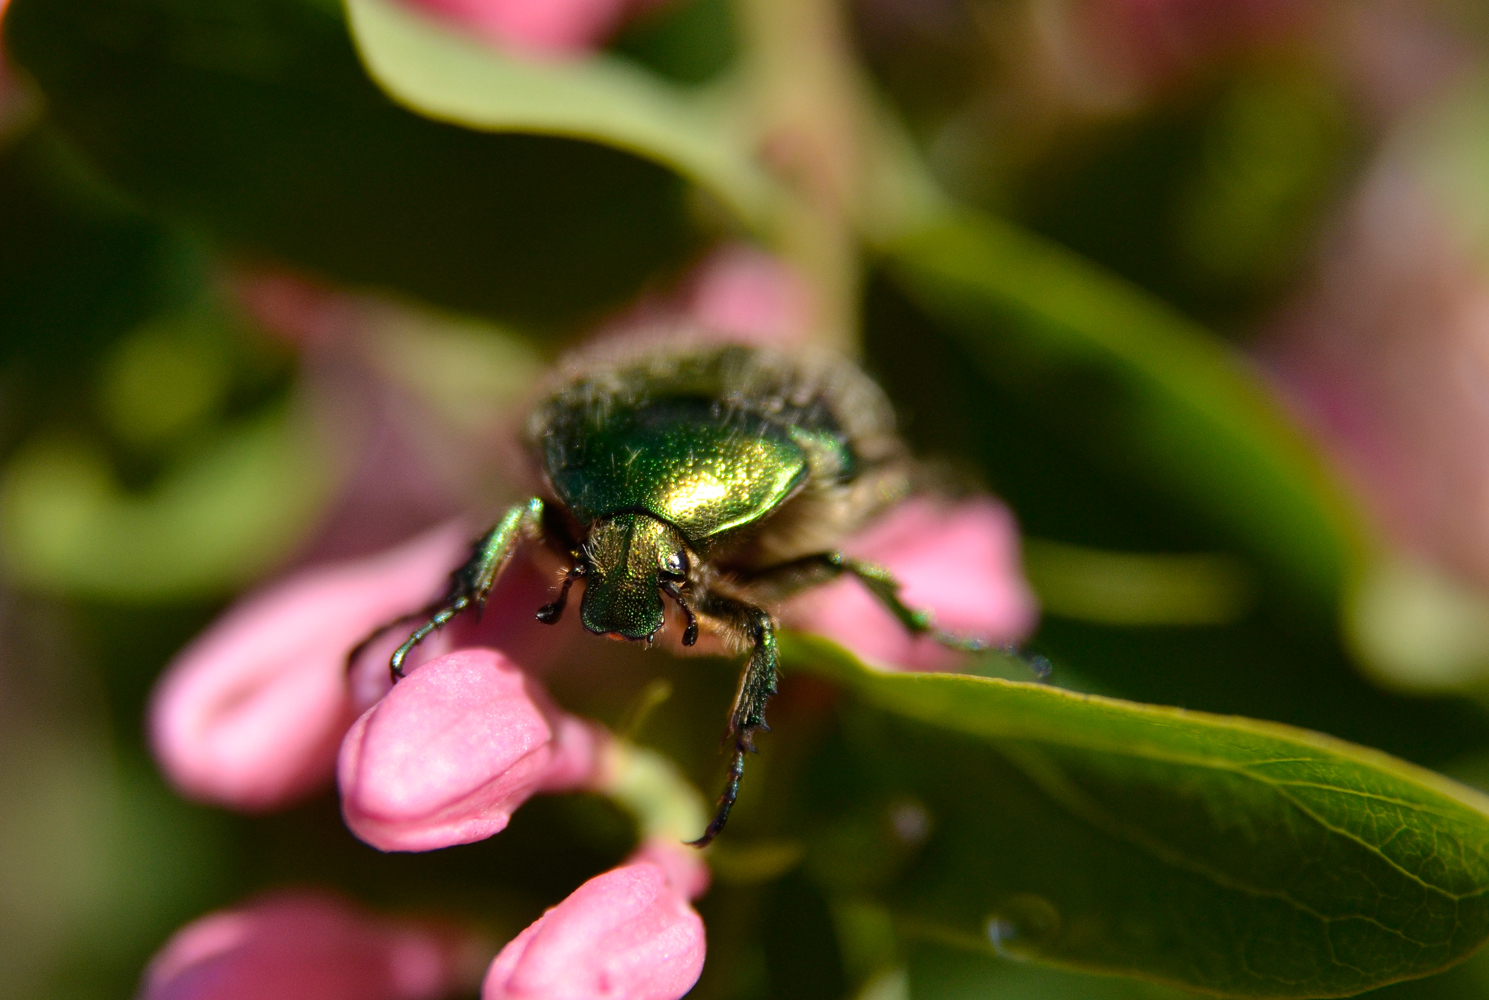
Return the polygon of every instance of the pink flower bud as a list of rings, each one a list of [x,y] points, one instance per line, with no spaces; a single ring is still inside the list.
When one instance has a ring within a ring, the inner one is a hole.
[[[603,737],[598,728],[554,708],[541,686],[494,649],[464,649],[424,664],[353,724],[342,745],[338,771],[345,822],[360,839],[384,851],[423,851],[479,840],[505,829],[512,812],[534,793],[585,787],[596,771],[598,746]]]
[[[677,1000],[691,989],[701,973],[705,952],[704,924],[660,865],[640,859],[591,879],[546,913],[503,948],[487,972],[481,1000]]]
[[[728,243],[714,250],[692,273],[679,291],[679,309],[705,330],[745,342],[776,346],[794,346],[803,342],[813,327],[812,291],[804,280],[782,261],[747,243]]]
[[[1038,616],[1034,598],[1022,575],[1016,523],[1007,509],[989,497],[954,503],[917,496],[899,505],[877,524],[844,545],[845,554],[886,567],[902,585],[901,598],[910,608],[931,611],[936,628],[964,638],[976,638],[994,646],[1015,642],[1030,633]],[[782,615],[790,626],[829,637],[868,661],[890,667],[915,670],[945,669],[957,655],[928,637],[913,637],[857,580],[847,577],[789,601]]]
[[[229,286],[240,304],[269,333],[297,347],[308,348],[325,346],[349,334],[361,324],[362,303],[354,296],[322,284],[307,276],[288,270],[265,267],[241,270],[230,275]]]
[[[643,842],[628,859],[629,863],[645,862],[657,865],[663,870],[670,885],[686,899],[697,899],[707,891],[711,880],[711,872],[700,851],[679,840],[661,837],[655,837]]]
[[[582,53],[598,48],[629,19],[657,4],[659,0],[416,0],[420,5],[453,19],[500,46],[513,48],[534,54],[560,55]]]
[[[659,343],[696,340],[747,344],[788,349],[800,347],[809,339],[815,324],[814,294],[802,277],[787,264],[750,244],[735,242],[717,246],[688,272],[680,282],[660,293],[646,295],[593,331],[589,344],[630,351]]]
[[[141,1000],[260,1000],[271,997],[312,997],[321,1000],[431,1000],[465,989],[461,941],[451,934],[423,925],[372,918],[329,896],[297,894],[268,898],[238,910],[215,913],[198,920],[178,932],[154,958],[145,972]]]
[[[166,775],[186,796],[246,811],[276,808],[319,789],[333,774],[337,745],[357,712],[348,686],[345,659],[349,650],[376,627],[409,610],[419,608],[441,592],[451,569],[465,554],[466,530],[448,525],[373,557],[303,571],[239,603],[181,653],[165,672],[151,701],[150,724],[153,749]]]

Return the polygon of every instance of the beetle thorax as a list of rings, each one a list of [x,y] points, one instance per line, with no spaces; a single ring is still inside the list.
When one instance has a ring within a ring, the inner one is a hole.
[[[665,582],[686,580],[689,565],[685,541],[676,528],[648,514],[629,512],[615,515],[594,525],[583,547],[585,563],[585,590],[581,606],[581,622],[587,630],[597,634],[610,634],[629,639],[648,639],[663,626],[665,615],[660,586]]]

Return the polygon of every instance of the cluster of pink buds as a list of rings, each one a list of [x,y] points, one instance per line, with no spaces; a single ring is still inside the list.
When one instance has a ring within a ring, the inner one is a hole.
[[[618,791],[617,742],[599,726],[558,709],[533,675],[498,649],[470,646],[434,657],[392,688],[384,679],[386,658],[372,649],[349,675],[345,655],[361,635],[386,618],[430,600],[463,553],[457,530],[446,526],[391,551],[353,562],[303,571],[233,608],[171,666],[158,688],[152,715],[153,744],[168,776],[188,796],[251,813],[281,808],[318,791],[337,773],[346,824],[360,839],[385,851],[424,851],[479,840],[504,830],[513,811],[534,794],[577,790]],[[210,916],[181,931],[157,958],[147,977],[145,997],[186,1000],[287,995],[410,998],[441,996],[458,984],[466,953],[430,929],[375,920],[329,900],[291,897]],[[650,835],[625,865],[591,879],[510,942],[489,966],[483,998],[680,998],[697,979],[705,955],[703,922],[688,903],[709,885],[704,856],[681,843],[697,829]],[[934,609],[948,628],[1006,643],[1032,625],[1032,605],[1021,581],[1011,517],[990,499],[951,504],[910,500],[848,549],[900,573],[913,600]],[[943,667],[950,653],[926,640],[906,638],[899,623],[845,581],[796,601],[783,612],[793,627],[820,632],[885,668]]]

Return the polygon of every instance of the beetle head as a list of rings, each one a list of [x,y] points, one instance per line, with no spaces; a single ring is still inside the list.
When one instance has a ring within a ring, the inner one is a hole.
[[[585,628],[595,634],[611,634],[634,640],[651,638],[664,624],[664,608],[660,586],[686,579],[688,566],[685,543],[677,529],[647,514],[625,513],[603,520],[593,528],[584,546],[586,561],[586,586],[581,605],[581,621]]]

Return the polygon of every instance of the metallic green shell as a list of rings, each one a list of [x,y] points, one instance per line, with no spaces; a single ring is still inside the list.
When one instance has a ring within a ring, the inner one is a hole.
[[[893,411],[877,386],[847,361],[826,354],[684,340],[603,345],[567,358],[550,388],[527,418],[525,434],[554,501],[571,515],[581,543],[601,524],[623,512],[644,513],[676,528],[696,552],[740,566],[784,561],[828,548],[904,494],[907,481],[903,447],[893,432]]]
[[[808,456],[796,439],[805,429],[779,425],[757,414],[725,411],[716,401],[701,399],[663,399],[631,407],[613,407],[593,418],[555,428],[543,443],[544,464],[554,491],[581,523],[590,524],[623,511],[644,511],[677,527],[691,541],[700,541],[757,521],[784,502],[807,478]]]

